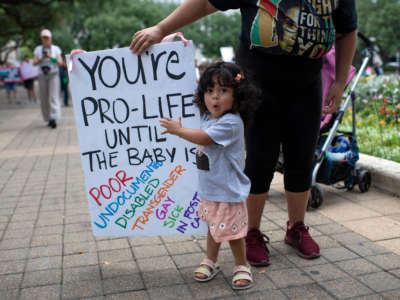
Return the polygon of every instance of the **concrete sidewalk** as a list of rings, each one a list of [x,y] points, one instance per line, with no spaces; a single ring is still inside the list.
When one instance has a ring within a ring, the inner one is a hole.
[[[230,288],[233,259],[227,244],[223,245],[219,260],[223,270],[213,281],[202,285],[191,278],[193,270],[205,255],[205,240],[203,236],[158,237],[105,239],[94,238],[91,229],[72,108],[63,108],[63,118],[56,130],[49,129],[42,121],[38,105],[9,105],[0,95],[0,299],[226,299],[400,299],[400,199],[373,189],[363,195],[357,191],[347,192],[324,186],[325,202],[318,210],[308,213],[306,219],[312,234],[322,248],[322,257],[311,261],[298,258],[292,249],[283,243],[284,231],[287,214],[281,175],[277,174],[263,216],[262,229],[270,238],[271,266],[264,268],[252,268],[256,283],[252,289],[237,293]]]

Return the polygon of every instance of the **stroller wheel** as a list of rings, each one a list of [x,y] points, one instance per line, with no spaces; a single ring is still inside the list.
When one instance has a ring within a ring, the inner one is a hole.
[[[323,193],[321,188],[317,185],[313,186],[312,187],[310,193],[309,201],[308,202],[307,209],[310,210],[310,208],[316,209],[316,208],[320,207],[323,201]]]
[[[368,191],[371,185],[371,174],[368,170],[364,170],[360,172],[358,176],[358,185],[361,192],[363,193]]]

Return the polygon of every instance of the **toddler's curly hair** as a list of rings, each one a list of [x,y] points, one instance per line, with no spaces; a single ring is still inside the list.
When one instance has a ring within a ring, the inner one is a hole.
[[[216,62],[207,67],[200,79],[194,102],[199,108],[202,115],[208,111],[205,102],[204,95],[208,88],[212,88],[216,81],[220,86],[227,87],[231,87],[233,90],[233,96],[234,100],[232,109],[226,113],[239,113],[245,125],[248,125],[260,103],[260,90],[247,79],[244,76],[240,68],[235,63],[221,62]]]

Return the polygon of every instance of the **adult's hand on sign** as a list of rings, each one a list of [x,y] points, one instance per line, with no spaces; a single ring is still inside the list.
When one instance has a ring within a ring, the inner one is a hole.
[[[178,118],[178,121],[176,121],[168,117],[163,117],[160,121],[162,127],[166,128],[166,130],[160,134],[164,134],[169,133],[171,134],[178,135],[179,131],[182,127],[181,121],[181,117]]]
[[[337,82],[334,82],[331,88],[330,89],[326,99],[325,100],[325,104],[322,111],[325,114],[331,114],[337,111],[338,110],[341,103],[343,91],[344,91],[345,85]]]
[[[161,41],[164,36],[161,29],[158,25],[154,25],[156,26],[149,27],[139,31],[134,34],[132,38],[132,41],[129,47],[132,52],[138,55],[140,55],[148,48],[154,44],[161,42]]]
[[[70,53],[70,57],[68,67],[68,71],[71,72],[73,71],[73,64],[74,56],[81,53],[85,53],[86,51],[79,49],[72,49]]]

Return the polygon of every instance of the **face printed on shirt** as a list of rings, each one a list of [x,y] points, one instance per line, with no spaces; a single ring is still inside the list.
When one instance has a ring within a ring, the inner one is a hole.
[[[299,8],[297,7],[293,7],[288,10],[283,23],[283,36],[281,40],[280,41],[280,48],[290,53],[293,49],[294,44],[295,44],[298,31],[298,26],[297,22],[299,14]]]

